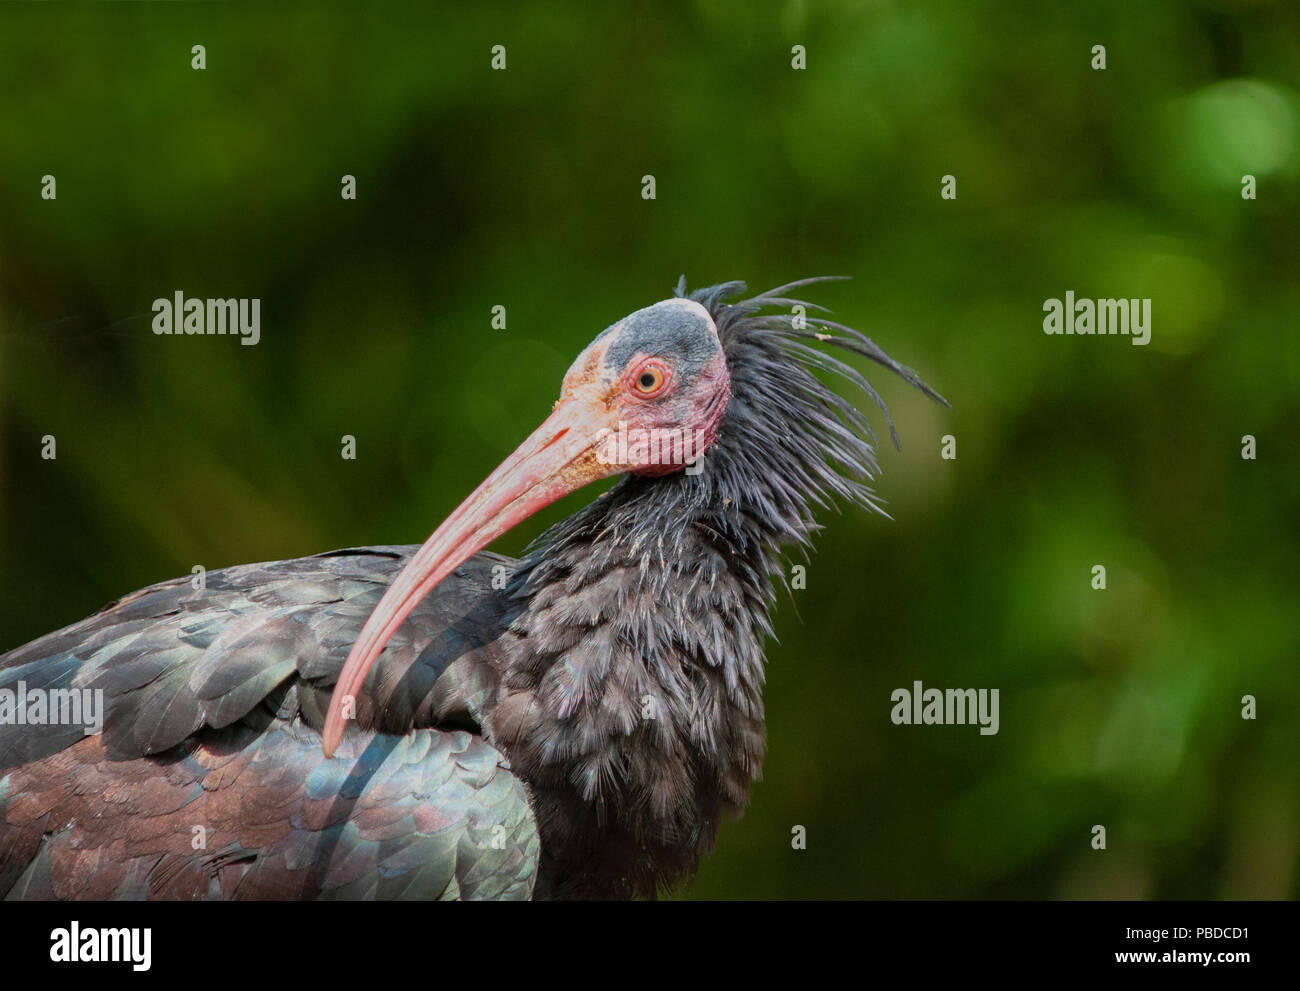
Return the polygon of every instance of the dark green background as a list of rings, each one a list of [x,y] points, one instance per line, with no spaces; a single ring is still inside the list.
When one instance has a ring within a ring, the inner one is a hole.
[[[190,571],[370,542],[418,542],[548,411],[569,361],[595,333],[627,312],[666,296],[682,271],[693,286],[740,277],[757,290],[815,273],[854,277],[812,292],[947,395],[950,414],[871,367],[899,425],[904,451],[881,451],[890,521],[855,511],[829,518],[804,590],[781,602],[768,658],[769,762],[747,816],[726,828],[689,895],[715,897],[1295,897],[1300,834],[1297,590],[1300,274],[1300,11],[1291,2],[901,2],[728,3],[447,8],[114,4],[6,5],[0,24],[0,650],[73,621],[128,590]],[[180,288],[189,295],[262,298],[262,342],[153,336],[150,303]],[[1042,302],[1072,289],[1082,296],[1153,298],[1153,343],[1043,335]],[[1001,733],[891,725],[889,693],[918,679],[928,686],[1000,688]],[[512,553],[588,494],[560,503],[497,544]],[[507,45],[508,70],[489,71],[491,45]],[[358,437],[357,461],[339,458],[341,435]],[[339,198],[342,174],[357,176],[358,200]],[[807,45],[807,71],[791,70],[791,45]],[[943,434],[957,436],[957,461],[939,459]],[[1258,200],[1240,198],[1242,174],[1258,177]],[[1108,827],[1108,850],[1090,849],[1092,825]],[[1241,459],[1242,435],[1258,437],[1258,461]],[[958,199],[940,200],[942,175],[957,176]],[[57,461],[39,459],[44,434],[57,436]],[[1108,566],[1109,588],[1089,588],[1095,563]],[[1257,696],[1259,719],[1240,718],[1242,695]],[[1089,68],[1093,44],[1107,46],[1108,69]],[[207,70],[191,70],[191,45],[206,45]],[[808,828],[807,851],[791,851],[792,826]],[[508,330],[490,329],[494,304],[507,306]],[[58,200],[39,197],[45,173],[57,176]],[[657,177],[657,200],[640,198],[645,173]]]

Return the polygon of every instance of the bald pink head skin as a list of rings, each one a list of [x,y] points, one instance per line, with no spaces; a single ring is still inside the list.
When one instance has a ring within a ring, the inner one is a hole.
[[[365,623],[341,671],[331,699],[323,733],[323,751],[328,758],[335,752],[366,676],[387,643],[418,603],[458,566],[508,530],[565,495],[598,480],[625,472],[651,476],[681,471],[714,442],[731,392],[727,367],[714,322],[705,307],[686,299],[671,299],[637,311],[606,330],[582,352],[565,375],[560,396],[550,415],[436,530],[406,564]]]

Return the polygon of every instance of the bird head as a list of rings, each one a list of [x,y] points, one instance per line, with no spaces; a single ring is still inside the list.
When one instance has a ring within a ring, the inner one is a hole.
[[[548,417],[438,528],[408,562],[369,617],[347,659],[333,693],[323,735],[324,752],[330,757],[342,738],[347,699],[354,698],[384,646],[417,604],[460,564],[508,530],[565,495],[598,480],[626,472],[651,476],[698,469],[699,459],[715,440],[730,394],[728,368],[718,330],[708,309],[692,299],[672,298],[638,310],[605,330],[582,352],[565,375],[559,398]]]
[[[861,373],[821,348],[834,347],[879,364],[944,406],[947,401],[863,334],[820,315],[825,308],[788,296],[789,290],[827,278],[802,279],[733,304],[725,301],[745,291],[743,282],[724,283],[687,294],[683,276],[675,297],[636,311],[600,333],[570,367],[550,416],[454,511],[411,558],[368,618],[344,665],[332,697],[323,733],[323,752],[331,757],[343,734],[347,699],[354,698],[387,642],[418,603],[454,569],[501,534],[563,496],[597,480],[620,474],[643,477],[625,485],[676,485],[699,502],[734,514],[737,493],[755,502],[755,511],[744,518],[766,521],[768,544],[806,543],[816,527],[811,510],[838,499],[883,512],[867,482],[875,475],[874,433],[860,410],[813,374],[830,374],[862,389],[883,411],[896,447],[899,443],[883,400]],[[712,447],[711,466],[700,473],[700,457]],[[726,518],[714,521],[725,531]]]
[[[556,413],[566,406],[582,442],[590,441],[592,455],[600,466],[595,479],[624,471],[645,475],[668,474],[694,464],[716,437],[730,392],[727,364],[716,325],[706,308],[694,300],[675,298],[638,310],[601,333],[576,360],[564,378]]]

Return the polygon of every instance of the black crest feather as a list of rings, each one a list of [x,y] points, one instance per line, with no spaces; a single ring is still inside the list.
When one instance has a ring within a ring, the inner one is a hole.
[[[834,496],[883,514],[883,510],[868,484],[879,472],[874,450],[875,434],[866,417],[852,402],[822,382],[814,372],[836,375],[865,392],[882,411],[896,448],[900,444],[889,410],[876,389],[857,369],[815,345],[835,347],[866,358],[890,370],[924,394],[948,407],[947,401],[922,380],[916,372],[893,359],[871,339],[855,329],[829,319],[824,306],[789,295],[791,290],[818,283],[843,280],[842,275],[801,279],[735,302],[726,302],[747,291],[744,282],[726,282],[687,294],[683,275],[676,292],[706,306],[717,325],[732,379],[733,399],[729,407],[721,447],[731,484],[748,491],[787,488],[768,483],[774,474],[799,487],[781,510],[811,525],[810,508],[828,506]],[[796,524],[789,536],[801,543],[807,528]]]

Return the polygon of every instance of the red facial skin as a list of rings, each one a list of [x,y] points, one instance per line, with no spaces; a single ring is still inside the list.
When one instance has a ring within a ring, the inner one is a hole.
[[[637,354],[629,361],[627,369],[619,381],[620,387],[629,400],[624,406],[626,430],[646,432],[669,430],[689,432],[693,452],[700,455],[713,443],[729,398],[730,390],[725,358],[720,351],[705,367],[690,377],[689,387],[678,391],[676,374],[670,367],[662,383],[650,393],[643,393],[636,385],[647,368],[668,367],[661,359]],[[683,469],[681,461],[658,464],[632,458],[625,467],[632,473],[648,477],[670,474]]]
[[[323,751],[330,758],[341,740],[351,704],[384,646],[417,604],[453,570],[500,535],[559,498],[597,480],[628,470],[645,475],[660,475],[683,470],[683,464],[623,464],[603,462],[596,452],[601,432],[620,429],[692,431],[692,437],[700,437],[699,453],[713,442],[729,397],[729,378],[721,349],[713,360],[686,380],[669,358],[636,354],[616,378],[604,373],[602,361],[610,343],[598,340],[572,367],[550,416],[446,519],[405,566],[367,620],[344,665],[332,697],[323,733]],[[648,366],[664,371],[663,381],[649,394],[639,392],[636,381]]]

